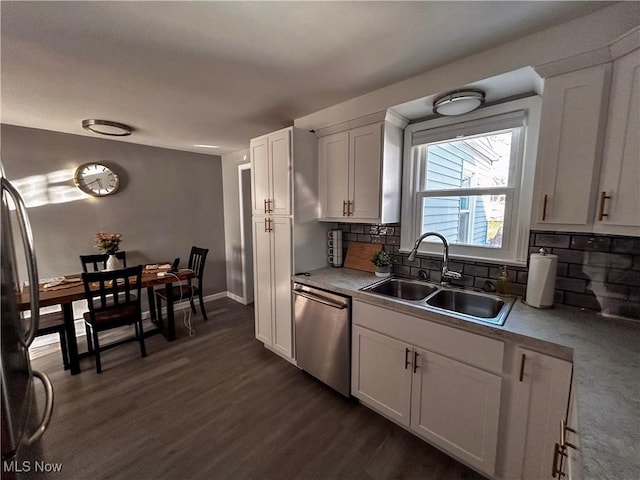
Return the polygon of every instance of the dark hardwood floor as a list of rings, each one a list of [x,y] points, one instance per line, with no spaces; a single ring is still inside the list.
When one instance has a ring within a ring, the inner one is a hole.
[[[140,358],[138,344],[132,343],[105,352],[103,356],[103,374],[97,375],[91,358],[82,359],[82,373],[74,376],[63,370],[59,350],[39,351],[31,366],[49,374],[55,389],[54,415],[43,441],[46,462],[62,463],[62,472],[47,477],[70,479],[381,479],[479,479],[484,478],[353,400],[348,400],[266,349],[254,337],[253,308],[242,306],[228,298],[207,304],[209,322],[203,322],[199,314],[193,317],[195,336],[189,337],[184,326],[178,326],[176,342],[168,343],[160,334],[147,339],[147,358]]]

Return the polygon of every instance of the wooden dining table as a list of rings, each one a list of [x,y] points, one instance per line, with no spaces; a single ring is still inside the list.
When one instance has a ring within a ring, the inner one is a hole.
[[[157,329],[145,332],[145,336],[161,332],[169,342],[176,339],[175,326],[173,288],[172,283],[190,279],[195,277],[194,271],[187,269],[181,269],[173,273],[167,273],[166,269],[159,269],[154,267],[144,266],[142,272],[142,283],[141,288],[147,288],[150,319],[156,325]],[[86,299],[81,274],[71,274],[49,284],[39,285],[39,306],[44,307],[60,305],[63,312],[68,347],[69,361],[71,374],[80,373],[80,354],[78,348],[72,302]],[[164,285],[166,289],[167,312],[166,325],[157,317],[154,288],[159,285]],[[29,291],[25,290],[20,294],[19,307],[21,311],[31,310]]]

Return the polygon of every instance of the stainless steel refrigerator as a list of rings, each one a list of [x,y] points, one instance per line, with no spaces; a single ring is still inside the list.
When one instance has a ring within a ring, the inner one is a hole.
[[[38,329],[38,276],[32,232],[24,203],[18,192],[5,177],[3,167],[0,161],[0,175],[2,198],[0,225],[1,283],[1,309],[0,313],[1,335],[0,363],[1,367],[1,420],[2,480],[17,479],[31,477],[37,467],[36,462],[44,462],[39,444],[39,440],[48,426],[53,410],[53,390],[50,380],[44,373],[32,370],[28,350]],[[26,264],[31,295],[31,318],[23,318],[18,307],[18,298],[20,287],[16,258],[21,258]],[[42,381],[46,397],[43,408],[37,408],[34,379]],[[21,241],[14,245],[13,229],[18,230]],[[16,256],[20,249],[24,249],[24,255]]]

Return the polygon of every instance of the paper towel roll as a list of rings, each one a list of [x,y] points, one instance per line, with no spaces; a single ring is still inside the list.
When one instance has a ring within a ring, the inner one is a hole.
[[[526,303],[531,306],[538,308],[549,308],[553,306],[558,256],[543,253],[531,254],[530,261],[526,293]]]

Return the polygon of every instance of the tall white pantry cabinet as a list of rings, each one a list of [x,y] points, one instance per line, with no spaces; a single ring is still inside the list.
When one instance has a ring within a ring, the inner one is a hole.
[[[252,180],[254,278],[255,300],[255,335],[266,347],[289,361],[294,362],[295,349],[292,312],[291,277],[294,273],[312,270],[326,265],[327,226],[317,221],[319,212],[317,186],[317,141],[314,134],[293,127],[289,127],[251,140],[250,149]]]

